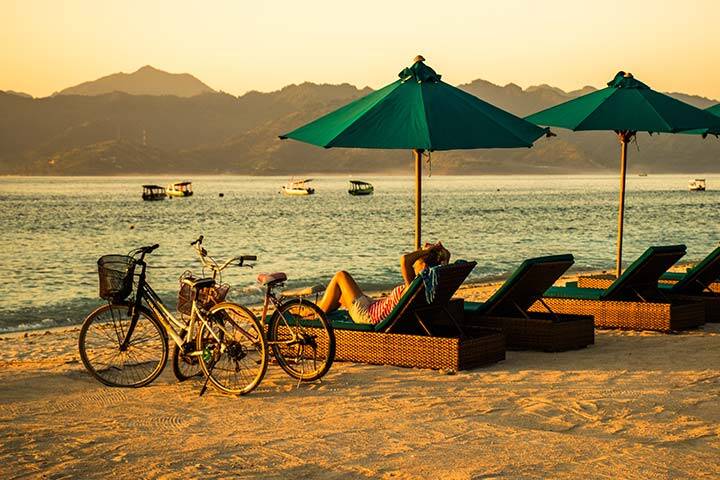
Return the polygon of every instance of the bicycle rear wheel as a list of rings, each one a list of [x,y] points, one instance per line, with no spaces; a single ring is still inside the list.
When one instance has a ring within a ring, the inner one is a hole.
[[[243,306],[229,303],[220,303],[211,308],[207,317],[207,322],[200,326],[196,339],[196,349],[201,353],[198,358],[201,369],[213,386],[225,393],[235,395],[244,395],[255,389],[260,383],[267,369],[267,346],[262,328],[253,313]]]
[[[335,339],[334,332],[323,311],[315,304],[309,301],[297,298],[289,300],[278,307],[272,316],[268,324],[268,343],[272,348],[274,355],[282,369],[292,377],[302,381],[314,381],[325,375],[332,365],[335,355]]]
[[[142,308],[138,313],[138,319],[131,338],[126,349],[120,349],[131,322],[128,305],[114,304],[100,306],[86,318],[82,326],[79,337],[79,350],[81,359],[86,369],[98,380],[105,385],[119,387],[140,387],[148,384],[158,377],[165,366],[168,354],[168,345],[161,323],[148,311]]]

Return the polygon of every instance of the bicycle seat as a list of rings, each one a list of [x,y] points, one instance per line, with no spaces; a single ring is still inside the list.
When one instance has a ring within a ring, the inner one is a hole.
[[[272,285],[276,285],[283,282],[287,280],[287,275],[282,272],[275,272],[273,273],[260,273],[257,277],[257,281],[264,286]]]
[[[182,283],[187,285],[192,288],[198,291],[202,289],[211,287],[215,285],[215,281],[211,278],[197,278],[199,279],[191,278],[183,278]]]

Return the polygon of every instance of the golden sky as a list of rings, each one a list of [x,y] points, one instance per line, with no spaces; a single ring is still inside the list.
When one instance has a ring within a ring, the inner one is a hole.
[[[652,87],[662,91],[679,91],[720,99],[720,37],[717,26],[720,19],[720,0],[653,1],[527,0],[367,0],[219,1],[149,0],[0,0],[0,90],[18,90],[42,97],[72,85],[120,71],[131,72],[147,64],[166,71],[193,74],[213,88],[238,95],[250,90],[271,91],[291,83],[307,81],[379,87],[395,80],[396,74],[420,52],[448,83],[457,84],[481,78],[503,85],[512,81],[523,87],[544,83],[570,90],[586,85],[603,86],[619,70],[629,71]]]

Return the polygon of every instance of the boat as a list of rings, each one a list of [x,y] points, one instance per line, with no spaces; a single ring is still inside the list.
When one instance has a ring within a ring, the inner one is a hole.
[[[706,189],[706,183],[705,179],[696,179],[689,182],[689,190],[692,191],[705,191]]]
[[[350,188],[347,192],[351,195],[356,196],[368,195],[373,194],[374,188],[372,184],[363,181],[355,180],[350,180]]]
[[[283,185],[281,189],[283,194],[290,195],[309,195],[315,193],[315,189],[306,185],[308,183],[312,181],[313,179],[296,180],[292,177],[287,184]]]
[[[638,175],[638,176],[643,177],[645,177],[649,175],[645,172],[640,172]]]
[[[187,181],[183,182],[179,182],[168,185],[166,189],[166,193],[168,197],[187,197],[193,195],[192,186],[192,182]]]
[[[151,201],[164,200],[166,197],[166,190],[164,187],[157,185],[143,185],[142,199],[146,201]]]

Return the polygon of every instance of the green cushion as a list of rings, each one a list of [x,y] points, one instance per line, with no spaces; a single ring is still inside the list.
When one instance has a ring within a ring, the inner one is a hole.
[[[687,273],[679,272],[665,272],[661,277],[661,279],[666,280],[673,280],[678,281],[684,278],[686,274]]]
[[[673,287],[673,292],[687,294],[698,294],[703,292],[704,286],[712,283],[720,277],[720,247],[717,247],[698,264],[683,275]]]
[[[528,259],[524,261],[492,296],[487,301],[476,307],[478,313],[515,316],[519,314],[518,309],[526,310],[551,286],[561,277],[574,262],[573,256],[569,254],[547,256]]]
[[[336,310],[327,314],[327,317],[334,329],[340,329],[362,331],[373,331],[375,326],[371,324],[356,323],[351,319],[347,310]]]
[[[636,296],[636,292],[651,296],[653,292],[657,293],[657,285],[660,277],[665,272],[685,254],[686,250],[685,245],[674,245],[670,246],[651,246],[617,278],[603,294],[603,298],[610,299],[622,299]]]
[[[576,299],[596,300],[600,300],[605,292],[606,291],[602,289],[580,288],[575,285],[560,287],[551,287],[546,291],[544,296],[549,297],[571,298]]]

